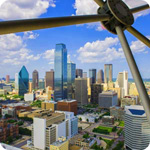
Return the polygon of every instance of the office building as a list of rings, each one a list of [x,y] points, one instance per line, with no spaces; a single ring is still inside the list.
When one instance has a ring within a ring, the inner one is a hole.
[[[112,116],[103,116],[102,119],[102,123],[106,125],[112,125],[116,122],[114,122],[114,117]]]
[[[72,63],[73,62],[68,62],[67,65],[67,77],[68,91],[68,99],[72,99],[73,97],[73,88],[75,80],[76,74],[76,64]]]
[[[29,82],[29,93],[32,93],[32,82]]]
[[[112,82],[112,77],[113,79],[112,75],[113,77],[113,68],[112,64],[105,64],[104,67],[104,81],[105,83]]]
[[[69,150],[69,141],[65,138],[67,137],[61,137],[57,139],[59,140],[55,142],[50,145],[50,150]]]
[[[55,85],[54,87],[55,91],[54,96],[55,101],[60,101],[58,100],[66,99],[67,97],[67,52],[66,45],[62,44],[56,44],[55,55],[54,70],[55,68],[54,82],[55,80],[54,85]]]
[[[32,86],[33,90],[36,89],[38,89],[39,79],[39,75],[37,70],[34,70],[32,74]]]
[[[113,106],[117,106],[118,104],[118,97],[116,92],[112,91],[106,91],[99,94],[99,107],[104,108],[109,108]]]
[[[7,95],[7,91],[3,89],[0,89],[0,95]]]
[[[91,78],[87,78],[87,85],[88,97],[88,101],[90,104],[91,100],[91,89],[92,79]]]
[[[88,95],[87,90],[87,79],[83,78],[76,78],[75,81],[75,99],[77,100],[78,106],[85,105],[89,104],[88,103],[88,97],[87,93]]]
[[[87,72],[83,72],[83,78],[87,78]]]
[[[77,101],[75,100],[62,100],[58,102],[57,105],[57,110],[64,111],[74,112],[75,115],[77,115]]]
[[[125,109],[125,146],[127,150],[143,150],[147,148],[149,144],[150,140],[150,126],[147,119],[145,112],[143,108],[144,107],[139,105],[135,105],[133,106],[126,106]]]
[[[47,98],[45,99],[50,100],[52,100],[53,102],[54,98],[54,89],[53,91],[52,87],[48,86],[46,89],[46,94]]]
[[[10,81],[10,76],[8,75],[6,75],[6,83],[9,83]]]
[[[7,107],[9,108],[2,108],[1,112],[2,110],[1,114],[2,112],[2,116],[9,115],[13,117],[16,117],[16,109],[15,108],[11,108]]]
[[[101,84],[102,83],[104,82],[104,74],[103,70],[99,70],[97,74],[97,83]]]
[[[53,91],[54,89],[54,70],[52,68],[51,71],[46,72],[45,79],[45,88],[49,86],[52,87]]]
[[[89,72],[89,78],[93,79],[92,80],[92,82],[91,80],[92,84],[96,83],[96,69],[90,69]]]
[[[128,81],[128,72],[124,71],[125,72],[119,72],[117,79],[117,81],[116,81],[118,85],[119,88],[121,88],[121,98],[123,98],[123,97],[128,95],[129,94]]]
[[[102,92],[103,88],[104,87],[100,84],[92,84],[91,87],[91,103],[94,104],[98,104],[99,94],[100,93]]]
[[[52,111],[53,113],[56,109],[57,111],[57,102],[53,101],[45,101],[41,103],[41,109],[48,110]]]
[[[64,137],[69,139],[78,133],[78,120],[74,115],[72,112],[67,112],[57,111],[54,113],[49,113],[44,115],[44,114],[40,117],[35,117],[33,122],[32,133],[32,139],[33,149],[39,149],[41,150],[50,149],[50,145],[55,142],[59,140],[59,138],[63,136]]]
[[[80,77],[81,79],[83,76],[83,70],[81,69],[76,69],[76,78]]]
[[[39,80],[39,89],[45,89],[45,81],[43,80]]]
[[[18,95],[24,96],[25,93],[28,93],[29,85],[29,74],[25,66],[23,66],[20,71],[20,72],[15,75],[15,88],[18,92]]]
[[[6,90],[8,92],[12,92],[12,85],[4,85],[3,88],[3,90]]]

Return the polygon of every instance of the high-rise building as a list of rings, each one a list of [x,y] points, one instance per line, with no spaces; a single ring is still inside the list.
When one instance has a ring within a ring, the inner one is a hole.
[[[119,87],[120,89],[121,87],[121,95],[122,99],[123,97],[128,95],[129,94],[128,81],[128,72],[126,71],[122,72],[119,72],[117,79],[117,81],[116,81]]]
[[[38,71],[36,70],[34,70],[32,74],[32,88],[34,89],[38,89],[39,79]]]
[[[74,113],[72,112],[54,111],[56,112],[54,113],[43,114],[41,117],[34,117],[32,131],[32,139],[33,149],[39,149],[41,150],[50,149],[50,145],[55,142],[59,140],[60,137],[65,137],[69,139],[76,135],[78,132],[78,118],[74,116]]]
[[[96,69],[89,69],[89,78],[93,79],[92,80],[92,84],[95,83],[96,83]]]
[[[56,44],[55,55],[55,60],[54,67],[55,71],[54,80],[55,81],[54,84],[55,85],[54,88],[55,89],[54,96],[55,101],[60,101],[58,100],[66,99],[67,97],[67,52],[66,45],[62,44]]]
[[[45,79],[45,88],[49,86],[53,88],[51,89],[54,90],[54,70],[52,68],[51,71],[46,72]]]
[[[39,89],[45,89],[45,81],[43,80],[39,80]]]
[[[99,107],[104,108],[109,108],[113,106],[117,106],[118,104],[118,97],[116,92],[112,91],[105,91],[107,92],[103,92],[99,94]]]
[[[87,86],[87,79],[83,78],[76,78],[75,81],[75,99],[77,100],[78,104],[78,106],[85,105],[89,104],[88,103],[88,99]]]
[[[143,108],[143,106],[138,105],[134,105],[132,106],[126,106],[125,109],[125,146],[127,150],[143,150],[147,148],[149,144],[150,140],[150,126],[147,119],[145,112]]]
[[[32,93],[32,82],[29,82],[29,93]]]
[[[80,77],[81,79],[83,76],[83,70],[81,69],[76,69],[76,78]]]
[[[57,110],[65,111],[74,112],[75,115],[77,115],[77,101],[75,100],[62,100],[58,102],[57,105]]]
[[[112,64],[105,64],[104,67],[104,81],[105,83],[112,82],[112,80],[113,68]]]
[[[67,90],[68,94],[68,99],[72,99],[73,97],[73,85],[75,81],[76,71],[76,64],[72,63],[73,62],[68,62],[67,65],[67,77],[68,91]]]
[[[16,73],[15,78],[15,88],[18,92],[19,95],[24,96],[25,93],[28,93],[29,85],[29,74],[25,66],[23,66],[19,73]]]
[[[92,84],[91,87],[91,103],[96,104],[98,104],[99,94],[100,93],[102,92],[102,85],[100,84]]]
[[[10,76],[8,75],[6,75],[6,83],[9,83],[10,81]]]
[[[104,74],[103,70],[99,70],[97,74],[97,83],[101,84],[102,83],[104,82]]]
[[[87,72],[83,72],[83,78],[87,78]]]

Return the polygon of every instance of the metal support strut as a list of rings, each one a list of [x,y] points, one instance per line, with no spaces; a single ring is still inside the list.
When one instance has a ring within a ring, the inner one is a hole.
[[[145,87],[141,76],[137,66],[134,58],[128,43],[124,33],[122,27],[118,26],[116,26],[116,31],[120,40],[123,50],[127,60],[129,66],[134,80],[142,102],[142,104],[144,108],[149,124],[150,124],[150,100]]]

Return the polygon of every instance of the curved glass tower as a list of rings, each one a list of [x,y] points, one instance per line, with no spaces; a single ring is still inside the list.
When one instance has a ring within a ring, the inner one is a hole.
[[[64,44],[56,44],[55,55],[54,70],[55,70],[54,79],[54,97],[55,101],[60,101],[58,100],[66,99],[67,97],[67,52],[66,45]]]

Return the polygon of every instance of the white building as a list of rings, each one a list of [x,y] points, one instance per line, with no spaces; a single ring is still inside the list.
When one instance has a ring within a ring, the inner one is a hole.
[[[119,72],[116,83],[116,87],[122,88],[121,89],[121,98],[123,98],[123,97],[128,95],[129,93],[128,78],[128,72],[126,71],[122,71],[124,72]]]
[[[80,121],[80,117],[83,122],[95,123],[95,119],[97,118],[88,114],[83,114],[85,115],[79,115],[77,116]]]
[[[126,149],[139,150],[143,150],[147,148],[150,142],[150,126],[147,120],[145,112],[143,108],[143,106],[137,105],[132,105],[130,106],[126,106],[125,109],[125,142]]]
[[[45,116],[34,118],[32,133],[32,138],[33,148],[31,148],[37,150],[42,150],[49,149],[50,145],[55,142],[58,141],[59,137],[63,137],[61,136],[68,138],[68,139],[72,137],[76,134],[78,133],[78,121],[77,117],[74,116],[74,113],[70,112],[56,111],[55,113],[47,114],[45,114]]]
[[[24,94],[24,100],[27,101],[33,102],[35,99],[35,93],[26,93],[28,94]]]

